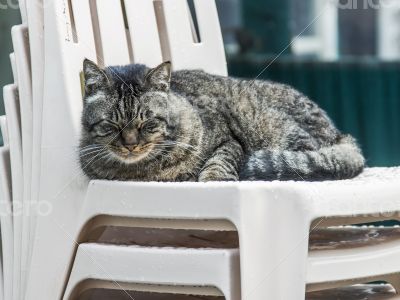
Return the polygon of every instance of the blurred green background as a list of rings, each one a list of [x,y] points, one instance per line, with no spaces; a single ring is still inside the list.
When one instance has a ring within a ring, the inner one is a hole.
[[[322,4],[335,2],[328,0],[216,0],[225,42],[230,75],[242,77],[267,79],[291,84],[320,104],[329,114],[340,129],[354,135],[362,146],[370,166],[383,166],[400,165],[400,22],[400,4],[381,9],[362,7],[363,0],[352,0],[360,6],[351,9],[337,8],[326,10]],[[20,17],[17,9],[0,9],[0,86],[11,83],[12,79],[9,54],[12,50],[10,30],[12,25],[20,23]],[[0,98],[0,113],[4,113],[1,93]],[[319,11],[328,11],[320,16]],[[265,71],[258,75],[267,66]]]
[[[13,78],[12,74],[10,61],[9,54],[13,51],[11,37],[11,28],[13,25],[20,24],[21,22],[19,10],[11,8],[6,9],[0,9],[0,89],[5,85],[13,82]],[[0,114],[3,115],[4,114],[3,95],[2,90],[0,93]]]

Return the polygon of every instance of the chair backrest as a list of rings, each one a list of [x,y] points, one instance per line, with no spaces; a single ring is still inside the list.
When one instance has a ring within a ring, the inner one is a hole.
[[[187,5],[187,0],[159,0],[155,2],[159,17],[159,26],[160,36],[162,43],[164,58],[172,61],[175,69],[196,68],[202,69],[211,73],[227,76],[225,55],[220,27],[217,10],[215,4],[215,0],[195,0],[194,3],[199,34],[198,38],[193,24],[193,20]]]
[[[45,54],[53,59],[45,62],[42,144],[43,154],[54,162],[42,162],[42,173],[48,173],[50,182],[59,181],[50,188],[46,178],[42,180],[45,190],[54,189],[53,197],[76,171],[76,158],[70,152],[63,155],[61,149],[55,157],[55,148],[64,149],[69,146],[68,151],[76,147],[79,135],[82,104],[80,74],[82,70],[82,62],[84,58],[92,59],[102,65],[122,64],[132,62],[143,63],[153,66],[170,57],[175,69],[190,68],[201,68],[210,72],[222,75],[226,75],[226,63],[223,51],[223,44],[214,0],[195,0],[201,39],[201,43],[195,43],[192,38],[190,14],[186,0],[173,1],[131,0],[122,5],[120,1],[104,0],[91,1],[71,0],[67,9],[64,1],[54,1],[53,5],[44,6]],[[66,166],[61,175],[56,165],[61,163]]]
[[[221,32],[216,8],[215,0],[195,0],[195,5],[200,35],[200,40],[193,39],[195,35],[192,17],[186,0],[134,0],[122,2],[116,2],[112,0],[83,1],[71,0],[70,14],[71,34],[67,39],[81,46],[82,54],[96,61],[101,65],[111,65],[126,64],[130,62],[141,63],[154,66],[166,60],[171,60],[174,69],[195,68],[200,68],[212,73],[222,75],[227,75],[225,56]]]

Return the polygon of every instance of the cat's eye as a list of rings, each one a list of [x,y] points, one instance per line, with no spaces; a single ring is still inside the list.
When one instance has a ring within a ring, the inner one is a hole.
[[[110,134],[116,131],[116,128],[113,126],[106,124],[108,125],[103,125],[101,129],[101,131],[105,134]]]
[[[101,120],[101,121],[94,124],[93,125],[91,129],[92,132],[95,136],[100,137],[105,137],[114,134],[119,131],[119,127],[116,123],[106,120]]]
[[[158,122],[154,120],[148,120],[140,126],[141,131],[145,132],[146,133],[154,133],[158,127]]]

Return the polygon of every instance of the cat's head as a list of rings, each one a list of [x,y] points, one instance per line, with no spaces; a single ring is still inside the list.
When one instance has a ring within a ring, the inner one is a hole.
[[[110,68],[102,69],[89,60],[85,60],[83,67],[85,83],[84,107],[82,117],[82,131],[80,155],[81,161],[89,161],[94,158],[98,159],[103,158],[112,159],[129,164],[151,159],[162,154],[168,144],[173,142],[178,126],[178,118],[176,110],[169,101],[170,95],[171,63],[165,62],[153,69],[145,68],[137,72],[135,82],[126,82],[118,74],[117,69]]]

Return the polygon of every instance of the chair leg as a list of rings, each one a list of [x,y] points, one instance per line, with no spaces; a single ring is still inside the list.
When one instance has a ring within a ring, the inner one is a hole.
[[[278,201],[270,195],[260,196],[259,192],[252,193],[250,189],[246,195],[246,201],[242,202],[240,224],[238,229],[239,233],[242,289],[242,300],[278,299],[282,300],[305,299],[306,277],[306,268],[308,249],[309,228],[310,224],[296,202],[284,198]],[[275,213],[282,211],[282,215]]]

